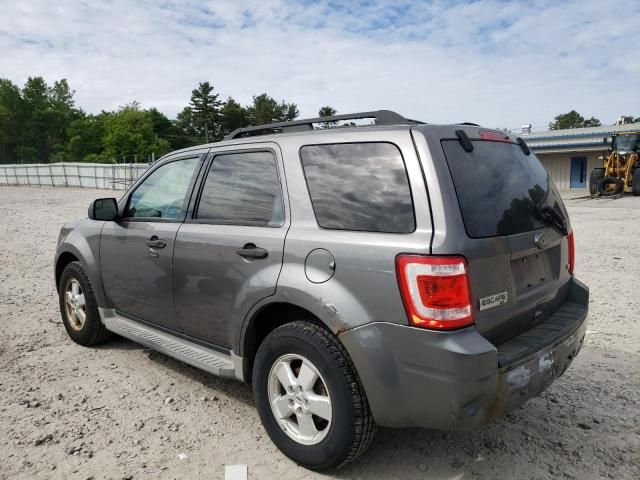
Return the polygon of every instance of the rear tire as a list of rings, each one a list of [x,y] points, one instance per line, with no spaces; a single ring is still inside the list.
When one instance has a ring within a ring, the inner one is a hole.
[[[598,191],[601,196],[611,196],[619,194],[624,191],[624,183],[622,179],[610,176],[608,176],[601,179],[598,184]]]
[[[306,321],[296,321],[276,328],[261,343],[254,362],[252,381],[255,401],[262,422],[273,443],[287,456],[304,467],[317,471],[337,468],[355,459],[366,450],[373,438],[376,428],[363,387],[347,352],[335,336],[320,326]],[[324,402],[320,406],[318,397]]]
[[[633,174],[632,181],[632,192],[634,196],[640,196],[640,166],[636,166],[636,167]]]
[[[60,310],[64,326],[70,338],[75,342],[83,346],[92,346],[105,342],[113,335],[104,326],[99,315],[97,304],[91,283],[82,265],[78,262],[71,262],[64,269],[61,276],[58,289]]]
[[[595,196],[598,192],[598,185],[600,181],[604,178],[604,168],[594,168],[590,174],[589,185],[589,191],[591,196]]]

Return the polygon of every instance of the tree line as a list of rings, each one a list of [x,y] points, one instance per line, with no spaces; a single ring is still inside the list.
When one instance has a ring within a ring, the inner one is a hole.
[[[103,162],[146,162],[177,149],[219,140],[235,129],[253,125],[293,120],[300,114],[297,105],[283,100],[279,102],[265,93],[253,97],[250,105],[242,105],[230,96],[224,102],[209,81],[201,83],[192,92],[189,104],[172,120],[155,108],[144,109],[137,101],[127,104],[114,111],[103,111],[98,114],[87,113],[76,106],[72,89],[66,79],[59,80],[50,85],[41,77],[29,77],[22,89],[7,79],[0,79],[0,163],[41,163],[64,161]],[[335,115],[336,109],[326,106],[320,109],[319,116]]]
[[[242,105],[230,96],[223,100],[210,82],[202,82],[192,91],[189,104],[172,120],[155,108],[144,109],[135,101],[112,111],[102,111],[97,114],[89,114],[76,106],[72,89],[66,79],[57,80],[50,85],[41,77],[29,77],[22,88],[7,79],[0,79],[0,163],[41,163],[62,161],[111,162],[149,161],[153,155],[157,158],[173,150],[219,140],[236,128],[292,120],[299,116],[297,104],[277,100],[265,93],[253,97],[250,105]],[[577,128],[602,125],[596,117],[586,118],[573,110],[557,116],[549,125],[550,129]],[[337,110],[325,105],[318,112],[319,117],[335,115]],[[625,123],[640,122],[640,117],[624,116]],[[326,127],[336,126],[327,122]]]
[[[561,114],[555,117],[553,122],[549,123],[550,130],[569,129],[602,126],[600,120],[594,117],[586,118],[576,111],[572,110],[569,112]],[[626,123],[640,123],[640,117],[639,117],[625,115],[620,118]]]

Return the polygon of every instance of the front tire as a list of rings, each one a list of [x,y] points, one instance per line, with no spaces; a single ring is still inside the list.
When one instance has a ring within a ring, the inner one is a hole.
[[[598,185],[600,181],[604,178],[605,172],[604,168],[594,168],[591,172],[589,182],[589,191],[591,196],[595,196],[598,192]]]
[[[636,166],[632,177],[632,192],[634,196],[640,196],[640,166]]]
[[[610,176],[606,176],[599,181],[598,186],[598,190],[599,194],[603,197],[617,195],[624,192],[624,183],[622,179],[615,177]]]
[[[296,321],[279,327],[270,333],[260,345],[254,363],[252,381],[255,401],[263,424],[274,444],[287,456],[304,467],[315,470],[325,470],[339,467],[353,460],[365,451],[371,442],[375,432],[375,425],[364,390],[346,350],[335,336],[320,326],[306,321]]]
[[[99,315],[97,304],[91,283],[82,265],[78,262],[71,262],[64,269],[61,276],[58,289],[60,310],[64,326],[70,338],[75,342],[83,346],[92,346],[102,343],[110,338],[111,334],[103,325]]]

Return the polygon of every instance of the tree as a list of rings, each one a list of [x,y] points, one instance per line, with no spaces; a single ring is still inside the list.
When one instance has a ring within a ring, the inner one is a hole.
[[[324,106],[320,108],[318,112],[318,116],[321,117],[333,116],[337,114],[337,110],[330,106]]]
[[[593,117],[586,119],[576,111],[574,110],[567,113],[561,114],[555,117],[553,122],[548,125],[551,130],[568,129],[599,126],[602,125],[597,118]]]
[[[153,130],[156,136],[163,138],[167,138],[174,134],[174,125],[171,121],[166,115],[159,111],[155,108],[152,108],[145,111],[151,122]]]
[[[582,127],[594,127],[601,126],[601,124],[600,120],[594,117],[590,117],[590,118],[584,120]]]
[[[83,161],[94,160],[103,153],[103,138],[105,135],[105,120],[109,113],[103,112],[98,115],[83,115],[72,121],[67,131],[68,139],[65,150],[65,160],[78,162]]]
[[[283,99],[279,106],[280,114],[280,121],[291,121],[299,116],[299,111],[297,105],[293,103],[286,103]]]
[[[189,137],[183,133],[177,121],[172,121],[164,114],[155,108],[145,110],[151,121],[154,133],[156,138],[163,139],[169,142],[172,150],[175,150],[185,148],[194,145]]]
[[[179,113],[173,123],[177,130],[178,134],[186,144],[185,146],[192,146],[203,142],[205,138],[198,138],[198,130],[194,113],[191,107],[187,106]]]
[[[123,158],[127,160],[134,155],[144,161],[153,153],[158,157],[170,151],[172,147],[167,140],[159,138],[154,134],[152,115],[147,111],[141,109],[139,103],[133,102],[122,107],[116,112],[108,115],[105,119],[105,132],[102,143],[104,150],[104,156],[108,159],[118,159]]]
[[[337,114],[337,110],[330,106],[324,106],[319,109],[318,114],[319,117],[328,117],[333,116]],[[337,127],[338,123],[336,122],[324,122],[321,124],[321,128],[333,128]]]
[[[205,143],[209,143],[209,138],[210,132],[215,135],[215,127],[218,119],[221,102],[218,99],[218,94],[213,93],[214,87],[209,82],[199,83],[198,89],[193,89],[190,103],[196,124],[201,132],[204,132]]]
[[[222,106],[220,113],[220,130],[221,136],[225,136],[235,130],[249,125],[248,113],[246,108],[241,105],[231,97],[229,96]]]
[[[66,79],[54,82],[53,86],[48,91],[49,101],[49,105],[47,117],[50,153],[52,158],[58,160],[64,160],[69,138],[68,130],[71,124],[75,119],[79,118],[83,115],[75,106],[75,102],[73,98],[75,91],[71,89]]]
[[[293,103],[286,103],[284,100],[280,103],[265,93],[253,97],[253,104],[246,108],[251,125],[260,125],[278,122],[290,121],[296,118],[299,114],[297,105]]]
[[[26,163],[37,162],[44,162],[48,161],[50,151],[49,144],[49,119],[48,110],[49,104],[48,87],[45,81],[42,77],[29,77],[26,82],[22,90],[22,96],[24,104],[25,114],[24,123],[21,129],[22,133],[19,146],[15,149],[19,160]]]
[[[640,123],[640,117],[628,116],[622,116],[623,122],[623,123],[627,124],[636,123]]]
[[[16,149],[19,144],[21,127],[23,124],[24,108],[23,101],[19,87],[15,85],[8,79],[0,79],[0,163],[7,163],[16,161]]]
[[[281,113],[279,110],[279,106],[276,100],[264,93],[253,97],[253,104],[247,108],[249,118],[252,125],[257,125],[273,123],[280,120]]]
[[[42,77],[29,77],[21,91],[10,82],[5,80],[0,81],[0,161],[44,162],[64,157],[69,137],[67,131],[72,121],[82,115],[76,107],[73,98],[74,92],[70,87],[66,79],[55,81],[50,88]]]
[[[73,98],[76,90],[71,90],[67,80],[63,78],[59,81],[55,81],[48,93],[51,106],[54,110],[59,110],[67,112],[75,109],[75,102]]]
[[[16,162],[91,161],[131,160],[134,155],[144,162],[153,152],[157,157],[169,151],[195,145],[221,138],[236,129],[246,126],[289,121],[298,117],[299,111],[295,103],[277,101],[266,93],[254,96],[251,105],[243,106],[231,96],[223,103],[209,82],[200,83],[192,92],[190,103],[172,120],[155,108],[142,109],[136,101],[113,111],[103,111],[98,114],[87,114],[75,105],[74,92],[66,79],[59,79],[48,85],[43,77],[29,77],[22,88],[5,79],[0,79],[0,163]],[[320,115],[336,114],[334,108],[328,106],[321,108]]]

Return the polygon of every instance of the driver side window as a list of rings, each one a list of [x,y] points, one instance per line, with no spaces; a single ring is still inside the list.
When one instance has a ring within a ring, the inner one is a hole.
[[[180,219],[184,218],[187,206],[187,194],[194,171],[200,159],[196,157],[171,162],[161,166],[148,176],[136,189],[130,196],[124,217],[129,218],[147,218]]]

